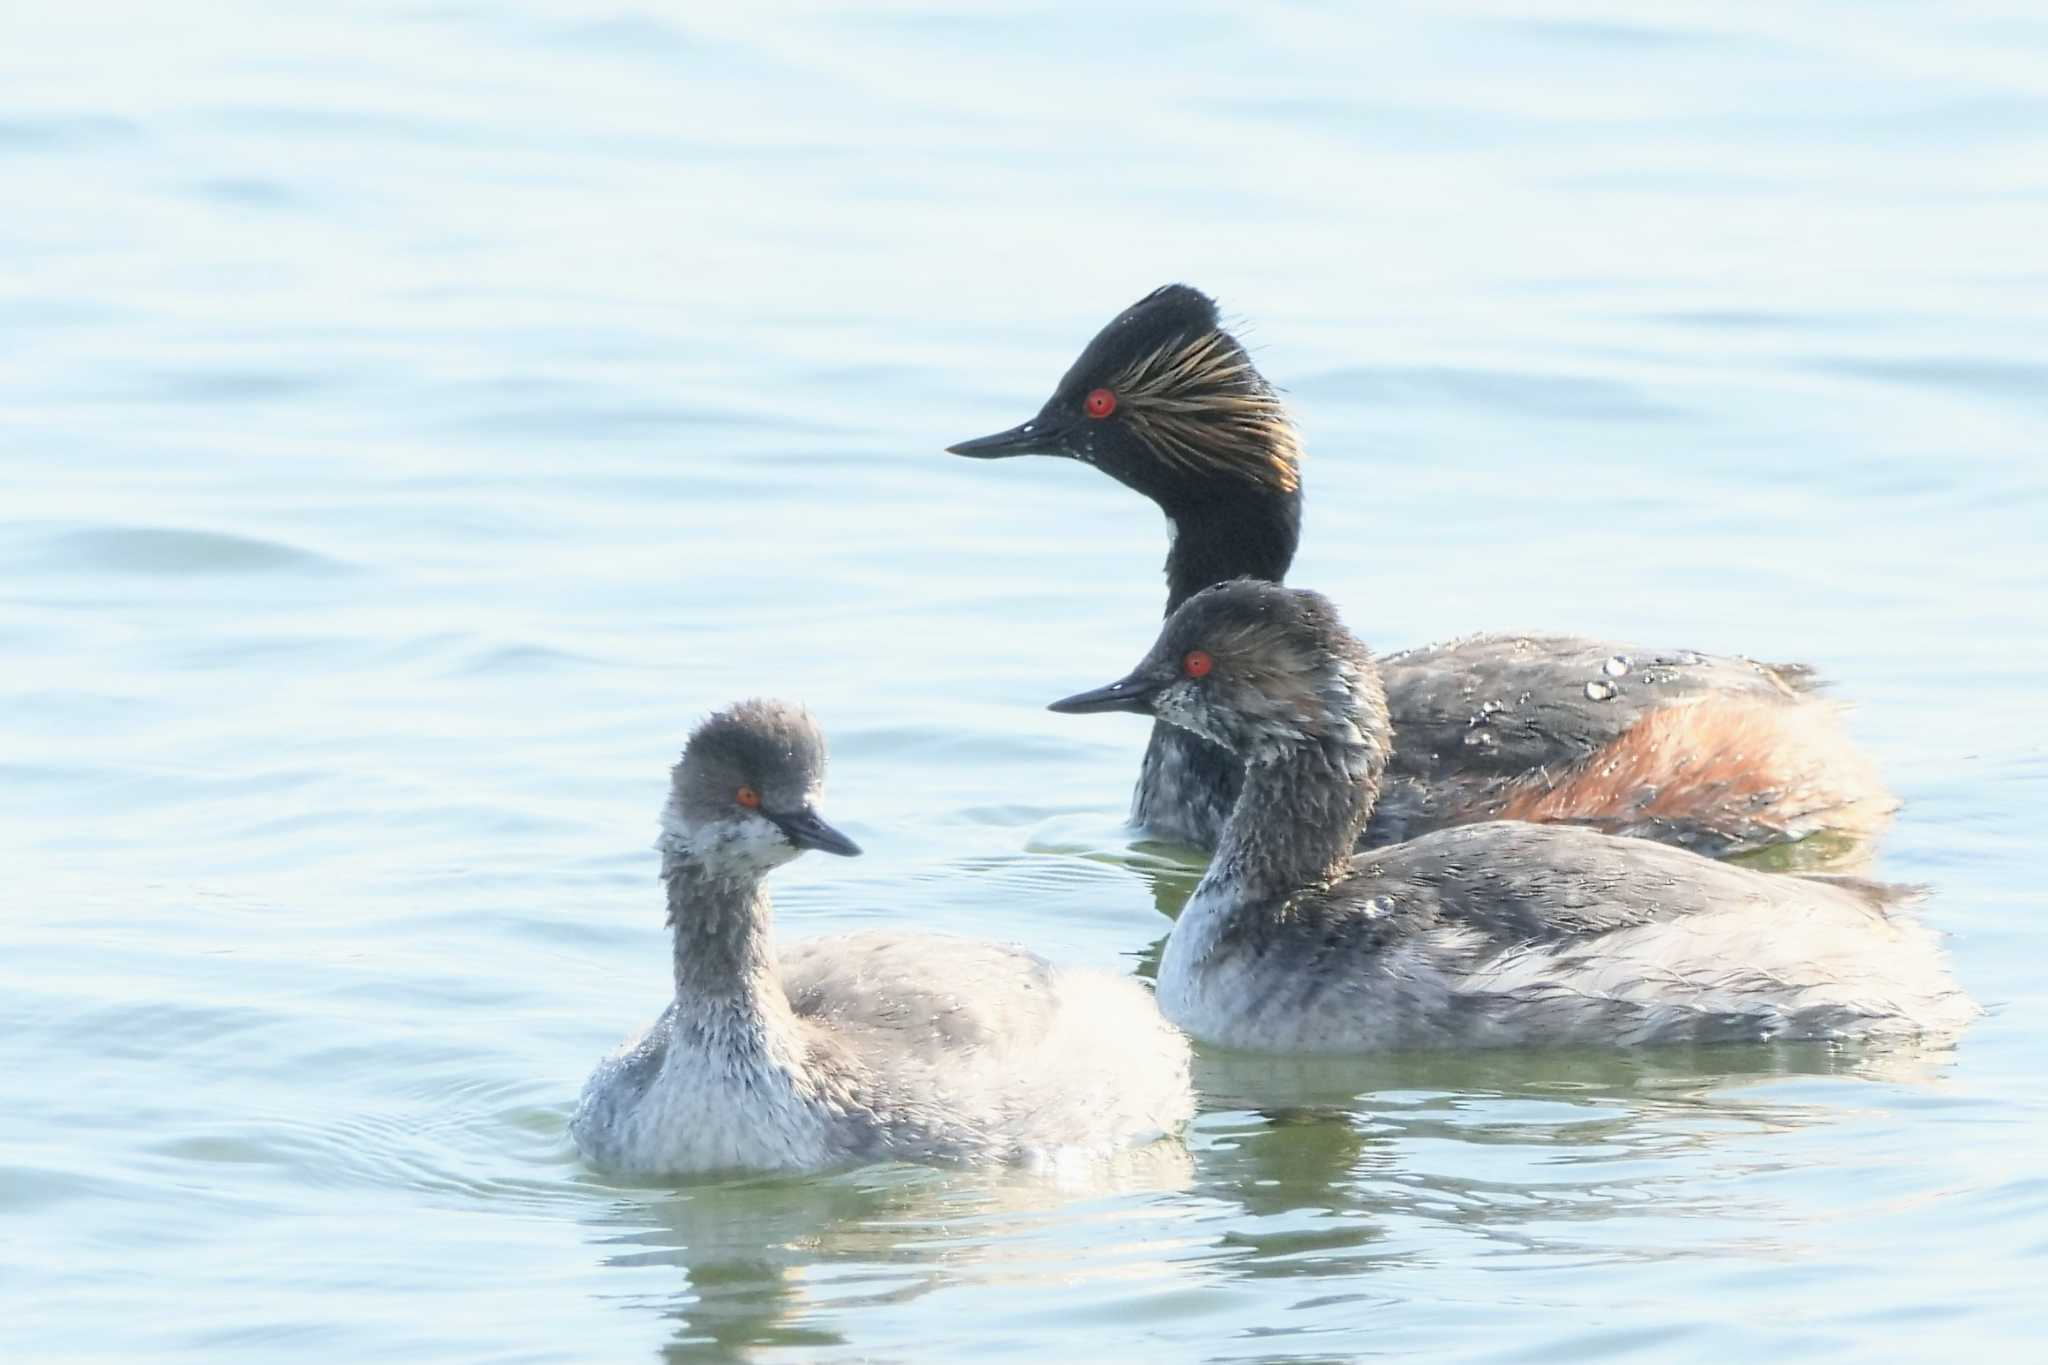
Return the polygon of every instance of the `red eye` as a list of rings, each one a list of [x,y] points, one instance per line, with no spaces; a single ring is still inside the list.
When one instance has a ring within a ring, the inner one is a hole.
[[[1188,652],[1183,658],[1183,668],[1187,676],[1197,679],[1207,676],[1213,669],[1214,661],[1211,655],[1205,651],[1198,649]]]
[[[758,808],[761,802],[761,797],[757,790],[747,785],[741,785],[734,796],[738,804],[751,809]]]
[[[1083,403],[1084,410],[1089,417],[1099,420],[1106,418],[1113,414],[1117,405],[1116,395],[1107,388],[1097,388],[1088,394]]]

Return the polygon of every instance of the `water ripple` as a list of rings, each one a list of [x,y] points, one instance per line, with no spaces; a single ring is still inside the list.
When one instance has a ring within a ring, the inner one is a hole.
[[[1666,420],[1683,416],[1683,408],[1647,396],[1631,384],[1605,377],[1473,369],[1443,366],[1423,367],[1382,366],[1347,368],[1317,372],[1297,382],[1301,391],[1321,398],[1388,406],[1456,407],[1481,409],[1534,418],[1616,421]]]
[[[277,573],[330,574],[353,572],[354,566],[324,554],[282,542],[233,533],[162,527],[131,526],[98,528],[69,532],[44,541],[39,567],[62,570],[156,575],[255,574]]]

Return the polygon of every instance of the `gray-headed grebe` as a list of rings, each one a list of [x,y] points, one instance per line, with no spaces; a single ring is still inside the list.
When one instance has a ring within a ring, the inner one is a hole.
[[[1368,847],[1479,819],[1573,822],[1726,856],[1831,832],[1861,840],[1882,830],[1898,803],[1847,738],[1834,705],[1815,697],[1808,669],[1573,637],[1485,635],[1390,655],[1381,662],[1396,740],[1381,801],[1361,844]],[[1174,284],[1155,291],[1112,320],[1088,345],[1035,417],[1012,430],[949,447],[968,457],[1056,454],[1090,464],[1158,503],[1170,522],[1167,613],[1204,587],[1240,576],[1282,582],[1296,551],[1300,519],[1300,443],[1284,405],[1219,319],[1214,301],[1194,288]],[[1137,782],[1132,819],[1152,833],[1213,849],[1237,791],[1237,766],[1198,736],[1162,724],[1155,727]]]
[[[660,841],[674,951],[675,998],[653,1025],[594,1070],[570,1126],[578,1147],[593,1165],[630,1176],[674,1176],[714,1170],[807,1170],[866,1159],[1041,1162],[1103,1152],[1175,1130],[1191,1113],[1188,1047],[1137,983],[1107,974],[1059,969],[1018,948],[951,936],[868,933],[809,941],[777,954],[762,877],[806,848],[850,856],[860,850],[814,810],[825,767],[824,741],[807,712],[784,704],[753,700],[714,715],[697,728],[675,770]]]
[[[1658,843],[1570,826],[1491,821],[1440,831],[1365,853],[1352,852],[1387,774],[1391,737],[1385,696],[1372,660],[1320,595],[1241,579],[1196,594],[1177,609],[1146,656],[1124,680],[1052,704],[1057,712],[1131,710],[1195,732],[1242,760],[1246,778],[1213,860],[1168,937],[1157,981],[1161,1010],[1199,1040],[1261,1052],[1342,1052],[1441,1046],[1688,1043],[1885,1037],[1957,1028],[1977,1012],[1950,976],[1937,937],[1906,909],[1911,893],[1872,882],[1762,874]]]

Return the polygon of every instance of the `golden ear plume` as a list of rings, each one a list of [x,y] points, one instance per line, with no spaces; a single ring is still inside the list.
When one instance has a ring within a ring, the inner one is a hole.
[[[1252,365],[1240,346],[1223,332],[1212,331],[1166,343],[1130,364],[1109,382],[1126,423],[1165,460],[1192,472],[1233,474],[1285,494],[1298,490],[1300,440],[1279,398]]]

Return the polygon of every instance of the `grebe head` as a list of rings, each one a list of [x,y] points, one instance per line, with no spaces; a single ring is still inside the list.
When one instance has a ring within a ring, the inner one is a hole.
[[[1179,507],[1254,490],[1291,498],[1298,492],[1299,441],[1278,395],[1258,372],[1240,342],[1221,326],[1214,300],[1192,287],[1174,283],[1153,291],[1110,321],[1088,345],[1035,417],[1011,430],[949,446],[949,452],[983,459],[1030,454],[1066,456],[1095,466],[1174,513]]]
[[[1318,593],[1240,578],[1189,597],[1167,620],[1151,650],[1123,680],[1051,703],[1055,712],[1130,711],[1152,715],[1208,739],[1251,762],[1270,761],[1306,745],[1363,746],[1384,744],[1385,698],[1366,649],[1344,629],[1332,604]]]
[[[723,872],[758,875],[791,860],[806,848],[852,857],[860,847],[825,821],[816,810],[826,766],[825,743],[816,722],[800,706],[752,699],[713,714],[694,731],[674,772],[659,847],[667,855],[695,858]]]

